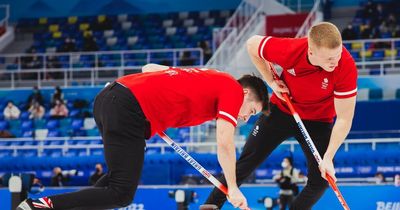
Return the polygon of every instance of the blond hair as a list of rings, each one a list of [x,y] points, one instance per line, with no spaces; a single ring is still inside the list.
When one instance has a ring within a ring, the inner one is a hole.
[[[316,47],[318,48],[322,48],[334,49],[342,45],[342,41],[341,34],[337,27],[333,24],[328,22],[321,22],[317,24],[313,26],[312,26],[308,33],[308,41]]]

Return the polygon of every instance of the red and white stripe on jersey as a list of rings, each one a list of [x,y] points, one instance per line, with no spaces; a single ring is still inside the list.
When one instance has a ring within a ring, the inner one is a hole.
[[[43,209],[45,208],[52,209],[54,208],[51,199],[50,199],[46,197],[42,197],[44,198],[39,198],[39,200],[36,200],[32,202],[32,203],[35,208],[39,208],[39,209],[43,208]]]
[[[233,124],[235,128],[237,125],[237,119],[230,114],[226,112],[222,111],[219,111],[217,115],[217,118],[222,118]]]
[[[267,42],[271,37],[272,36],[268,36],[264,37],[260,43],[258,50],[258,53],[259,57],[265,60],[266,60],[266,59],[263,54],[265,46]]]
[[[335,98],[347,98],[352,97],[357,95],[357,88],[356,88],[350,91],[342,92],[340,92],[334,91],[334,94]]]

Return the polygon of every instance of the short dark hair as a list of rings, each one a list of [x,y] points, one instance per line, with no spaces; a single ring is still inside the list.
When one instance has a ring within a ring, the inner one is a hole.
[[[238,81],[244,89],[245,88],[249,88],[254,94],[257,100],[262,102],[263,110],[261,111],[265,112],[269,112],[269,99],[267,87],[263,80],[256,76],[252,75],[243,75]]]
[[[293,158],[290,156],[288,156],[283,159],[287,159],[292,167],[293,165]]]

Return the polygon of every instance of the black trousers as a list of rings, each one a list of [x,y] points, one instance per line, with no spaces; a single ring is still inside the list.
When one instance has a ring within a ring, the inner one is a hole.
[[[115,208],[127,206],[132,202],[140,177],[144,159],[145,145],[146,119],[136,99],[129,90],[117,83],[112,83],[101,91],[96,97],[94,105],[94,117],[103,139],[105,159],[109,172],[99,179],[94,186],[86,189],[71,193],[63,194],[49,197],[53,202],[55,209],[72,209],[93,210]]]
[[[293,202],[290,209],[295,210],[308,210],[320,199],[329,184],[321,177],[318,165],[297,126],[293,117],[279,110],[276,106],[272,106],[270,116],[261,115],[247,139],[242,152],[236,166],[236,173],[238,185],[242,184],[243,180],[247,177],[271,154],[274,149],[286,139],[290,137],[295,137],[301,146],[307,160],[308,176],[308,180],[307,184],[302,191]],[[331,123],[311,121],[303,121],[319,153],[323,156],[325,153],[329,143],[332,127]],[[214,204],[221,208],[226,200],[226,196],[215,187],[207,199],[206,204]],[[222,183],[227,184],[223,176],[219,179]]]
[[[286,210],[289,205],[290,207],[290,205],[292,202],[294,198],[294,196],[292,195],[285,195],[281,194],[279,197],[279,209],[282,210]]]

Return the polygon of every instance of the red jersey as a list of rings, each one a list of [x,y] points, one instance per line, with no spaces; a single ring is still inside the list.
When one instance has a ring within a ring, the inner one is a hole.
[[[308,43],[307,38],[287,38],[265,37],[261,42],[258,51],[259,57],[279,65],[283,68],[281,78],[285,83],[289,89],[294,107],[302,119],[307,120],[331,122],[336,115],[334,104],[334,98],[348,98],[357,95],[357,69],[354,61],[350,54],[344,47],[337,67],[332,72],[328,72],[317,66],[311,65],[307,57],[308,47]],[[277,105],[283,112],[291,114],[285,102],[280,100],[274,93],[271,98],[271,102]]]
[[[206,121],[218,118],[222,118],[233,124],[236,128],[238,114],[243,102],[244,94],[242,86],[231,76],[225,73],[214,70],[193,68],[172,68],[162,71],[128,75],[122,77],[116,80],[131,90],[131,91],[137,99],[146,117],[150,121],[151,127],[151,136],[170,127],[181,127],[198,125]]]

